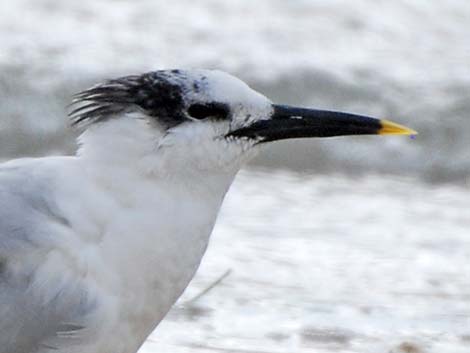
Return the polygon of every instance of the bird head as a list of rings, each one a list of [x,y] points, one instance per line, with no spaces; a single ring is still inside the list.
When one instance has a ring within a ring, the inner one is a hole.
[[[127,76],[110,80],[77,94],[73,103],[78,105],[71,113],[73,125],[87,127],[81,138],[84,148],[98,138],[101,145],[108,145],[105,158],[112,160],[117,156],[129,154],[146,165],[148,170],[200,170],[216,172],[226,170],[237,171],[243,162],[255,155],[260,146],[282,139],[374,134],[415,134],[415,131],[389,121],[354,114],[296,107],[275,104],[240,80],[224,72],[212,70],[161,70],[138,75]]]

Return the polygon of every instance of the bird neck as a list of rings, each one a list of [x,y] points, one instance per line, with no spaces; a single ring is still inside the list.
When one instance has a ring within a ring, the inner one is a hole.
[[[193,193],[213,195],[220,203],[239,169],[239,164],[232,167],[208,170],[200,167],[200,163],[190,160],[185,150],[176,148],[159,148],[159,142],[165,134],[153,126],[151,128],[147,119],[140,119],[133,117],[121,117],[90,126],[79,138],[79,149],[77,154],[90,174],[95,178],[100,179],[124,192],[123,188],[126,184],[134,188],[138,184],[176,185]]]
[[[124,333],[131,332],[137,348],[164,316],[186,287],[196,271],[205,250],[223,199],[238,169],[234,167],[207,170],[205,164],[202,168],[196,161],[188,161],[188,148],[175,143],[167,149],[159,149],[158,130],[148,128],[146,120],[134,119],[117,119],[91,126],[80,138],[80,148],[74,161],[78,163],[78,169],[89,182],[87,192],[92,198],[76,198],[77,202],[82,202],[78,208],[63,207],[71,210],[80,209],[84,212],[71,212],[68,218],[75,219],[87,212],[97,221],[93,224],[99,231],[91,233],[99,244],[99,259],[111,272],[117,274],[116,282],[106,284],[118,301],[119,315],[130,319],[119,325]]]

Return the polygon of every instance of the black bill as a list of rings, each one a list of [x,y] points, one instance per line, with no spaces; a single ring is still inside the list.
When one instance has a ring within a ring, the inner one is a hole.
[[[353,114],[340,112],[293,107],[284,105],[273,105],[273,111],[272,115],[269,119],[257,121],[250,125],[230,132],[227,136],[240,137],[246,137],[259,140],[259,143],[285,139],[317,137],[327,137],[347,135],[372,135],[376,134],[383,135],[416,135],[417,132],[404,126],[392,122],[387,120],[379,119]]]

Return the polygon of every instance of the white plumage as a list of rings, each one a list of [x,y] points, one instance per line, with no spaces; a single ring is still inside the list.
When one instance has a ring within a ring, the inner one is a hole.
[[[223,139],[213,138],[229,130],[229,122],[189,121],[166,132],[140,110],[123,113],[89,126],[79,139],[80,147],[76,156],[16,160],[3,164],[0,169],[0,256],[2,267],[0,283],[0,353],[19,353],[34,352],[127,353],[136,351],[183,291],[195,273],[206,247],[222,200],[242,161],[243,143],[230,144]],[[247,109],[241,104],[252,91],[240,81],[218,72],[204,72],[212,81],[212,88],[221,80],[231,97],[223,97],[219,86],[219,101],[230,99],[242,109]],[[252,107],[262,111],[269,107],[269,101],[257,95]]]
[[[285,107],[277,106],[234,77],[217,71],[194,70],[188,71],[173,70],[126,77],[110,81],[79,94],[76,101],[81,105],[72,113],[75,123],[86,127],[79,139],[79,149],[76,156],[52,157],[9,161],[0,166],[0,353],[135,353],[191,281],[202,258],[224,196],[242,164],[254,155],[263,141],[293,137],[316,136],[322,127],[303,110],[295,109],[290,120]],[[359,117],[369,129],[363,133],[377,133],[381,127],[377,120]],[[307,132],[299,136],[299,114],[304,114]],[[323,132],[317,136],[331,136],[331,129]]]

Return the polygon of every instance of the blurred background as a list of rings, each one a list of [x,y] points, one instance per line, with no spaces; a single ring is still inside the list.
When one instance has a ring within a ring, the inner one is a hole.
[[[288,0],[204,0],[142,1],[121,0],[1,0],[0,5],[0,159],[75,152],[75,132],[69,128],[66,113],[72,94],[106,78],[164,68],[218,68],[236,75],[276,102],[347,111],[388,118],[419,130],[416,140],[405,137],[357,137],[275,143],[243,170],[228,195],[206,255],[197,276],[175,308],[142,348],[141,353],[220,352],[232,353],[391,352],[470,352],[470,2],[462,0],[431,1],[417,0]]]

